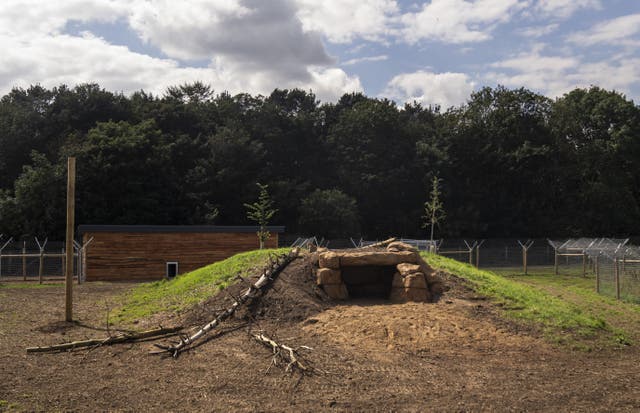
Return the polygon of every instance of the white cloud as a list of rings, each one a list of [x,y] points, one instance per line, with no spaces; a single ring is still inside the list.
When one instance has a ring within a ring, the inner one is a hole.
[[[404,26],[402,30],[403,39],[411,44],[423,39],[440,41],[448,43],[460,43],[484,41],[490,39],[493,28],[497,23],[508,21],[517,10],[525,5],[517,0],[433,0],[429,3],[425,3],[418,12],[405,14],[400,18]]]
[[[636,45],[640,44],[638,37],[640,33],[640,14],[633,14],[616,18],[598,23],[589,30],[575,33],[569,36],[568,40],[573,43],[584,46],[592,46],[598,44],[609,44]]]
[[[3,51],[0,68],[0,93],[5,93],[15,86],[25,87],[37,83],[50,88],[62,83],[73,85],[84,82],[97,82],[105,88],[126,93],[141,89],[160,94],[169,86],[198,80],[211,85],[217,91],[227,90],[232,93],[244,92],[267,94],[277,87],[312,89],[321,100],[335,100],[344,93],[363,90],[358,77],[348,75],[341,69],[332,67],[333,59],[328,56],[318,34],[303,32],[302,24],[295,16],[296,11],[287,0],[275,0],[268,3],[255,0],[224,0],[213,2],[198,0],[187,5],[166,0],[112,0],[108,1],[70,0],[48,3],[8,0],[0,4],[0,47]],[[118,19],[129,22],[142,38],[164,51],[169,58],[155,57],[133,52],[126,47],[113,45],[88,33],[78,36],[64,34],[64,28],[71,21],[114,21]],[[190,67],[188,62],[178,60],[194,58],[212,62],[208,67]]]
[[[57,1],[23,0],[3,0],[0,4],[0,34],[10,35],[20,37],[28,37],[32,35],[58,33],[62,30],[68,21],[100,21],[105,22],[114,21],[125,13],[126,9],[123,4],[110,0],[106,1],[94,0],[69,0]]]
[[[445,108],[462,104],[468,99],[475,85],[468,75],[461,73],[435,73],[423,71],[417,71],[417,72],[401,74],[396,76],[388,83],[383,95],[405,102],[411,102],[416,101],[424,105],[439,105]]]
[[[520,35],[524,37],[537,38],[545,36],[557,30],[559,26],[558,24],[551,24],[547,25],[541,26],[536,26],[526,27],[516,32]]]
[[[387,55],[378,55],[376,56],[370,56],[351,59],[346,61],[341,64],[343,66],[347,66],[354,65],[365,62],[373,62],[389,60]]]
[[[585,8],[598,9],[602,8],[600,0],[539,0],[536,5],[535,9],[545,15],[554,17],[567,18],[579,10]]]
[[[302,22],[305,30],[322,32],[332,43],[348,43],[357,38],[374,41],[381,41],[392,32],[393,19],[399,11],[396,0],[371,0],[367,1],[357,0],[295,0],[299,6],[298,15]]]
[[[545,56],[541,54],[539,48],[529,53],[524,53],[512,58],[494,63],[490,66],[497,69],[506,69],[507,72],[494,71],[485,75],[486,79],[490,81],[511,87],[527,87],[541,92],[551,97],[558,97],[575,88],[585,88],[594,85],[607,89],[614,89],[625,92],[640,84],[640,72],[636,69],[640,63],[640,58],[627,58],[621,57],[604,61],[590,62],[574,56]]]
[[[306,82],[311,78],[308,66],[325,66],[333,63],[333,59],[327,54],[319,34],[312,32],[304,32],[300,21],[297,17],[294,5],[289,0],[271,0],[267,2],[260,0],[229,0],[218,2],[203,0],[193,0],[186,6],[181,2],[163,0],[135,1],[130,8],[129,22],[141,37],[164,52],[170,57],[187,61],[209,59],[220,57],[227,61],[236,63],[245,70],[269,71]]]
[[[181,67],[176,60],[156,58],[133,52],[122,46],[111,45],[101,39],[91,36],[80,37],[64,35],[57,35],[34,39],[27,43],[0,35],[0,46],[5,51],[0,69],[0,93],[5,94],[13,87],[27,87],[32,84],[39,84],[50,88],[62,84],[73,85],[86,82],[97,82],[108,90],[130,93],[141,89],[156,94],[162,94],[168,86],[197,81],[209,84],[217,91],[227,90],[231,93],[249,92],[255,94],[269,94],[275,87],[312,89],[322,101],[335,101],[344,93],[363,91],[358,76],[349,76],[339,68],[309,68],[309,80],[305,81],[284,78],[274,79],[273,74],[267,71],[242,72],[232,64],[219,60],[206,68]]]

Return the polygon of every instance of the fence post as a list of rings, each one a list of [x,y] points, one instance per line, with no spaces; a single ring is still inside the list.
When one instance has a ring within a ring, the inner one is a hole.
[[[22,258],[22,265],[23,281],[26,281],[27,279],[26,268],[26,241],[23,241]]]
[[[594,261],[596,281],[596,292],[599,293],[600,293],[600,280],[599,261],[599,254],[596,256]]]
[[[620,300],[620,281],[619,279],[620,275],[619,273],[620,271],[618,258],[616,256],[614,259],[614,276],[616,295],[616,299]]]
[[[583,272],[582,276],[585,277],[586,277],[586,253],[583,253],[582,258],[583,268]]]
[[[558,254],[557,249],[554,249],[554,274],[557,275],[558,275],[558,261],[559,257]]]
[[[43,271],[44,257],[44,253],[43,249],[40,249],[39,262],[39,270],[38,274],[39,276],[39,284],[42,284],[43,280]]]

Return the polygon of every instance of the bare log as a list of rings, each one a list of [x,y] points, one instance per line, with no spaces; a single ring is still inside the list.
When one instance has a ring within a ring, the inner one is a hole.
[[[361,247],[361,249],[383,247],[397,240],[395,237],[372,244]]]
[[[299,253],[299,249],[295,248],[287,255],[281,256],[264,269],[262,274],[255,284],[251,284],[247,290],[240,296],[234,299],[234,303],[228,308],[190,337],[181,337],[179,342],[173,345],[169,345],[153,344],[157,347],[170,353],[173,357],[177,357],[179,353],[214,329],[222,322],[234,314],[239,307],[255,296],[265,288],[291,261],[297,257]],[[155,355],[164,352],[154,352]]]
[[[25,350],[29,353],[40,352],[57,352],[79,348],[104,345],[109,345],[117,343],[128,342],[156,337],[165,336],[169,334],[174,334],[182,330],[182,327],[176,327],[174,328],[161,328],[135,333],[123,333],[109,337],[64,343],[50,346],[29,347]]]
[[[285,371],[291,371],[296,368],[304,372],[308,371],[311,369],[300,361],[300,357],[297,353],[297,349],[304,349],[311,350],[311,348],[306,346],[300,346],[295,349],[286,345],[278,343],[274,340],[270,338],[263,333],[258,333],[256,334],[250,334],[253,338],[267,347],[271,348],[274,356],[273,361],[274,366],[277,362],[278,358],[285,360],[287,364]]]

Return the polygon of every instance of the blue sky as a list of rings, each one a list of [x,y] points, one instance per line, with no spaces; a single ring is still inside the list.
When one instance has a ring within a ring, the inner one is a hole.
[[[484,86],[525,87],[554,98],[574,88],[595,85],[621,92],[638,102],[640,92],[640,0],[458,0],[400,1],[388,0],[197,0],[174,2],[163,0],[59,0],[53,3],[36,0],[4,0],[0,5],[0,93],[37,83],[47,87],[93,81],[110,90],[127,93],[142,89],[159,95],[169,86],[198,80],[212,85],[215,91],[244,92],[267,94],[276,87],[312,89],[323,101],[333,101],[345,92],[362,91],[368,95],[392,98],[399,103],[414,100],[446,107],[464,103],[472,91]]]

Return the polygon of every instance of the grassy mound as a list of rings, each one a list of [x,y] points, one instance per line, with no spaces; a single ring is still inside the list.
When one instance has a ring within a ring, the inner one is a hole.
[[[578,305],[556,297],[533,286],[500,276],[492,272],[481,270],[469,265],[441,256],[426,253],[422,255],[432,267],[458,276],[467,280],[475,291],[490,298],[501,305],[506,315],[510,317],[532,323],[537,326],[541,327],[546,336],[556,342],[571,342],[575,339],[588,338],[593,338],[604,331],[613,332],[603,318],[590,313]]]
[[[181,275],[171,280],[163,280],[155,282],[142,284],[131,291],[125,296],[123,306],[119,308],[115,314],[115,319],[120,322],[129,322],[150,315],[165,311],[177,312],[202,301],[210,297],[229,285],[237,275],[246,275],[250,272],[265,265],[271,253],[286,253],[290,249],[266,249],[241,253],[224,260]]]

